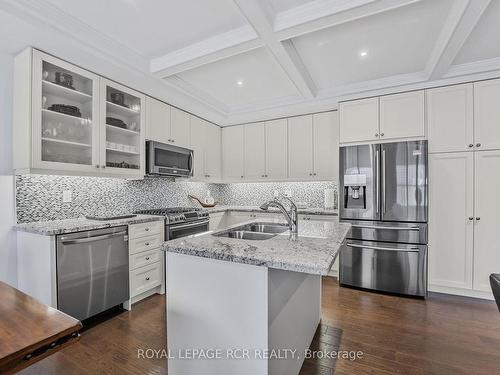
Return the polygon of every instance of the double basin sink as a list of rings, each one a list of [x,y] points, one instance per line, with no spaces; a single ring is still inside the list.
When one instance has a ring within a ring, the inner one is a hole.
[[[247,240],[264,240],[272,238],[276,236],[289,230],[288,224],[270,223],[263,223],[255,222],[229,229],[221,232],[215,233],[212,235],[214,236],[231,238]]]

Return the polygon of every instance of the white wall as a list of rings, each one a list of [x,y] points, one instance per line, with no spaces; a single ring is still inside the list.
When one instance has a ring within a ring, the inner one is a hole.
[[[17,261],[15,235],[11,228],[15,221],[15,199],[14,178],[12,174],[12,89],[13,59],[12,55],[0,52],[0,281],[4,281],[14,286],[17,286]]]

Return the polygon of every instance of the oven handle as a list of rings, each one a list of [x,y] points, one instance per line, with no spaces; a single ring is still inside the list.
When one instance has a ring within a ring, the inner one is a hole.
[[[377,229],[395,230],[399,230],[404,231],[406,230],[411,231],[418,231],[421,229],[418,227],[401,227],[377,226],[363,225],[359,225],[353,224],[352,227],[355,228]]]
[[[361,245],[359,245],[351,243],[346,243],[346,246],[356,248],[363,248],[375,250],[393,251],[400,252],[419,252],[419,248],[414,247],[410,248],[392,248],[375,246]]]
[[[192,223],[185,224],[179,225],[170,225],[169,230],[171,231],[175,230],[189,228],[204,225],[209,223],[209,220],[202,220],[204,221],[199,221]]]
[[[193,170],[193,162],[194,152],[192,149],[189,154],[188,165],[188,169],[190,174],[193,175],[194,171]]]

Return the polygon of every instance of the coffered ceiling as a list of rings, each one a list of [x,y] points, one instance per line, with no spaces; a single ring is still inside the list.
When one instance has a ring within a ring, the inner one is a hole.
[[[339,100],[418,88],[500,76],[500,44],[496,42],[500,31],[500,1],[487,0],[148,0],[2,0],[0,8],[28,21],[36,18],[83,41],[102,53],[160,82],[169,93],[178,92],[191,99],[187,109],[221,125],[226,125],[336,108]]]

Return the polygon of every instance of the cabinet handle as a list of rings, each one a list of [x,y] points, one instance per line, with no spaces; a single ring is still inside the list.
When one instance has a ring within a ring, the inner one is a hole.
[[[146,280],[149,281],[150,279],[150,277],[146,277]]]
[[[169,139],[168,138],[168,142],[171,142],[173,140]]]
[[[242,178],[244,178],[243,174],[241,177]]]
[[[314,176],[316,176],[316,173],[313,173]]]
[[[100,168],[100,165],[97,165],[94,167],[99,168]]]
[[[310,173],[309,172],[309,176],[312,176],[314,174]]]
[[[385,137],[383,136],[386,134],[382,133],[380,135],[381,137]]]
[[[261,175],[261,177],[265,177],[265,175]]]
[[[467,218],[471,221],[475,218],[472,217]]]
[[[144,259],[149,260],[150,260],[150,257],[147,257]]]
[[[144,229],[146,230],[144,231],[149,231],[151,229],[148,227]]]
[[[375,137],[379,137],[379,134],[377,133],[375,133]]]
[[[476,143],[476,147],[481,147],[481,143]]]
[[[151,243],[147,242],[146,241],[145,246],[150,246],[150,244]]]
[[[482,219],[480,217],[476,217],[476,221],[480,221]]]
[[[170,141],[173,143],[175,143],[175,140],[173,139]]]
[[[101,168],[104,169],[107,167],[104,165],[102,165]]]
[[[467,146],[470,148],[472,148],[474,145],[472,143]]]

